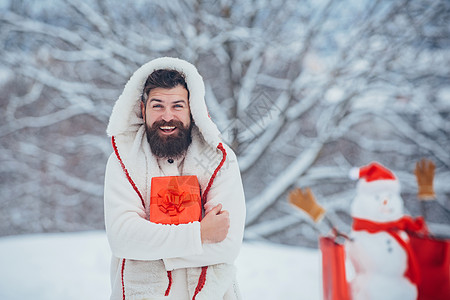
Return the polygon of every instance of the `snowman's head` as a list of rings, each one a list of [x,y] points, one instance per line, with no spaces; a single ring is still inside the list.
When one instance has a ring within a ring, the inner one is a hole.
[[[351,216],[358,218],[378,222],[385,222],[397,220],[403,216],[403,201],[400,195],[400,185],[398,180],[392,172],[383,166],[377,163],[373,163],[357,170],[359,171],[358,178],[360,179],[357,185],[356,195],[351,206]]]

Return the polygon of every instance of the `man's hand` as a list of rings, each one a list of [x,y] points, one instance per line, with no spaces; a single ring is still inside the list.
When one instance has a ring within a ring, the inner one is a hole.
[[[200,223],[201,227],[201,237],[202,243],[217,243],[222,241],[226,238],[230,226],[229,213],[228,211],[222,211],[222,206],[223,205],[219,204],[216,206],[207,213]]]

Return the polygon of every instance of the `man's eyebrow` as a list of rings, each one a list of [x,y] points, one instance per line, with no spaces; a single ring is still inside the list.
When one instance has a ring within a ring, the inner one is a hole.
[[[172,102],[173,104],[182,103],[186,103],[186,101],[182,99],[181,100],[177,100]]]
[[[186,104],[187,102],[185,100],[181,99],[180,100],[176,100],[170,103],[171,104],[177,104],[181,103]],[[151,98],[149,101],[149,103],[154,102],[162,103],[165,101],[155,98]]]

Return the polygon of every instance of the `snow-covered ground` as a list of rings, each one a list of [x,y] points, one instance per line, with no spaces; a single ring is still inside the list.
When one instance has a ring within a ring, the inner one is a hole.
[[[110,251],[104,232],[91,232],[56,234],[47,234],[16,236],[0,238],[0,300],[21,300],[25,299],[42,300],[66,300],[93,299],[97,300],[108,299],[110,287],[109,278],[109,267]],[[245,300],[278,299],[297,299],[313,300],[321,298],[320,252],[312,249],[298,248],[279,245],[258,243],[244,243],[241,253],[237,261],[239,283]]]

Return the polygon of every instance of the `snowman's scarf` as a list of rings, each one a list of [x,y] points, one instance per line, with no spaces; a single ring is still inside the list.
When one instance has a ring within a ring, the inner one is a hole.
[[[400,245],[406,252],[408,260],[408,266],[404,275],[413,283],[418,284],[420,280],[420,276],[418,263],[411,246],[409,242],[405,242],[400,236],[400,231],[404,231],[407,233],[420,233],[427,234],[428,232],[424,219],[421,217],[414,219],[408,216],[405,216],[395,221],[387,222],[375,222],[364,219],[353,218],[353,230],[357,231],[364,230],[373,233],[384,231],[391,235]]]

